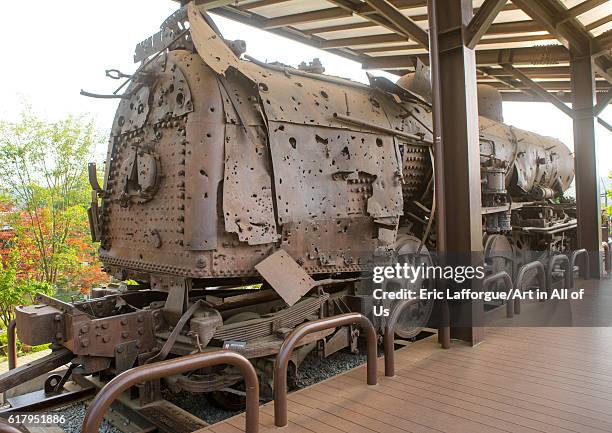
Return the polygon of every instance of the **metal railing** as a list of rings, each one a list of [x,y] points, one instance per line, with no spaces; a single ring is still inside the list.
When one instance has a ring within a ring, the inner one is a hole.
[[[577,257],[583,255],[584,255],[585,259],[585,272],[583,272],[585,279],[588,279],[590,275],[589,256],[587,249],[580,249],[573,252],[570,257],[570,282],[571,288],[574,288],[574,269]]]
[[[141,383],[216,365],[227,364],[237,367],[241,372],[246,384],[246,433],[257,433],[259,421],[259,384],[256,370],[247,358],[240,354],[229,350],[220,350],[218,351],[195,354],[136,367],[118,375],[102,388],[90,405],[83,422],[82,433],[98,433],[105,414],[114,400],[131,387]]]
[[[7,352],[9,370],[14,370],[17,366],[17,356],[16,333],[16,321],[14,318],[10,323],[7,329],[7,342],[8,340],[7,347],[8,345]]]
[[[508,272],[504,271],[500,271],[496,273],[488,276],[483,280],[483,291],[486,291],[492,284],[502,280],[504,281],[506,289],[510,295],[513,289],[513,285],[512,280]],[[510,299],[506,299],[506,316],[511,319],[514,315],[514,302]]]
[[[538,281],[538,285],[540,290],[546,290],[546,274],[544,266],[541,262],[537,261],[533,261],[524,265],[519,269],[517,277],[515,283],[515,289],[519,290],[522,289],[527,272],[535,269],[537,272]],[[520,299],[514,299],[514,312],[519,315],[521,311],[521,304]]]
[[[556,264],[560,262],[565,263],[566,267],[564,274],[564,288],[569,290],[571,286],[570,277],[571,272],[570,261],[566,255],[560,254],[554,256],[550,259],[548,263],[548,267],[546,277],[546,282],[547,292],[550,294],[552,290],[552,276],[553,270]]]
[[[0,421],[0,433],[24,433],[24,431],[14,426],[9,424],[5,421]]]
[[[604,249],[604,265],[606,273],[610,274],[610,272],[612,268],[612,263],[610,253],[610,246],[608,242],[602,242],[602,246]]]
[[[414,299],[403,303],[393,311],[386,324],[384,332],[384,354],[385,376],[392,377],[395,375],[394,370],[394,361],[395,327],[400,316],[405,309],[421,301],[418,299]]]
[[[304,336],[313,333],[342,326],[358,324],[366,332],[367,344],[367,381],[368,385],[375,385],[377,382],[376,374],[377,340],[375,328],[370,321],[364,315],[357,313],[349,313],[304,323],[293,330],[287,337],[283,343],[276,358],[274,370],[274,411],[275,425],[279,427],[287,426],[287,371],[290,358],[294,348]]]

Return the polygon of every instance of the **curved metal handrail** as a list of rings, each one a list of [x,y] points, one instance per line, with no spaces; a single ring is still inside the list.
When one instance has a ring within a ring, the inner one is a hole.
[[[483,291],[486,291],[487,288],[494,283],[502,280],[505,282],[505,286],[509,295],[513,290],[513,285],[512,280],[508,272],[504,271],[500,271],[486,277],[483,281]],[[506,314],[508,318],[512,318],[514,315],[514,304],[509,298],[506,302]]]
[[[240,369],[246,384],[246,433],[257,433],[259,420],[259,384],[256,370],[247,358],[240,354],[229,350],[219,350],[219,351],[200,353],[195,354],[136,367],[118,375],[102,388],[90,405],[84,419],[82,433],[98,433],[105,414],[114,400],[125,391],[136,384],[203,368],[224,364],[232,365]]]
[[[16,334],[16,321],[14,318],[10,323],[7,329],[8,351],[7,355],[8,359],[9,370],[14,370],[17,366],[17,357]]]
[[[376,371],[377,341],[375,328],[367,317],[358,313],[348,313],[332,317],[304,323],[293,330],[287,337],[283,343],[276,358],[274,370],[274,410],[275,426],[282,427],[287,425],[287,372],[289,360],[294,348],[303,337],[311,333],[347,325],[359,324],[366,333],[367,343],[367,381],[368,385],[373,385],[377,384]]]
[[[9,424],[4,421],[0,421],[0,433],[23,433],[23,430],[21,430],[14,426]]]
[[[552,273],[555,266],[558,262],[562,262],[566,264],[566,269],[564,275],[564,288],[568,290],[571,286],[570,276],[571,272],[570,261],[566,255],[560,254],[554,256],[550,259],[548,263],[548,267],[546,277],[546,284],[547,292],[550,294],[552,290]]]
[[[410,306],[420,301],[420,299],[414,299],[405,302],[393,311],[386,324],[384,334],[384,354],[385,376],[390,377],[394,377],[394,343],[395,327],[400,316],[403,311]]]
[[[534,261],[524,265],[519,269],[515,283],[515,289],[519,291],[522,287],[527,272],[533,270],[537,270],[538,284],[540,290],[544,290],[546,286],[546,282],[545,269],[543,264],[538,261]],[[516,314],[520,314],[521,310],[521,306],[520,299],[514,299],[514,310]]]
[[[584,275],[585,279],[589,278],[590,269],[589,262],[589,255],[587,249],[580,249],[573,252],[570,257],[570,282],[571,288],[574,288],[574,269],[577,257],[581,255],[585,255],[585,270]]]

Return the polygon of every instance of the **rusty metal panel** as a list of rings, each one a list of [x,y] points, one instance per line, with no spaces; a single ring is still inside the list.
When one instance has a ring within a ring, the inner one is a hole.
[[[340,123],[334,120],[334,113],[351,116],[388,128],[389,122],[382,108],[383,102],[388,96],[372,90],[366,87],[361,87],[349,82],[344,86],[317,76],[310,77],[292,74],[290,70],[283,72],[272,69],[264,69],[252,63],[241,62],[241,69],[256,79],[266,115],[269,121],[288,122],[313,126],[326,126],[343,127]]]
[[[316,283],[306,272],[288,253],[281,249],[264,260],[255,266],[257,270],[262,276],[286,302],[290,307],[294,304],[303,296],[316,286]]]
[[[273,164],[277,208],[279,224],[309,220],[319,220],[346,217],[350,214],[367,214],[373,218],[402,215],[401,167],[397,159],[397,149],[393,137],[389,136],[338,129],[318,129],[314,131],[309,126],[270,122],[270,146]]]
[[[216,34],[212,28],[205,21],[197,7],[192,1],[187,6],[190,28],[190,33],[194,44],[202,60],[212,69],[220,75],[224,75],[228,68],[233,67],[240,70],[239,65],[240,61],[220,36]]]
[[[315,273],[329,271],[330,267],[334,269],[341,269],[345,271],[360,271],[367,265],[367,260],[378,245],[377,231],[370,217],[362,216],[318,221],[305,221],[294,223],[289,223],[283,226],[282,248],[298,261],[308,273]]]
[[[223,209],[226,231],[237,234],[240,241],[247,242],[250,246],[275,242],[279,237],[276,226],[272,196],[272,183],[269,172],[269,155],[264,131],[256,127],[246,127],[251,130],[251,134],[247,134],[243,126],[231,125],[227,124],[226,128],[223,200]],[[257,142],[251,142],[250,137],[256,138]]]

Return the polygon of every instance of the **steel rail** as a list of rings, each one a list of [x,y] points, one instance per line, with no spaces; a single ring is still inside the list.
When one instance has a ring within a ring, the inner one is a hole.
[[[404,310],[420,301],[420,299],[414,299],[403,303],[392,312],[391,316],[388,320],[384,332],[384,354],[385,376],[392,377],[395,375],[394,362],[395,327],[400,316]]]
[[[375,328],[367,317],[358,313],[349,313],[304,323],[293,330],[286,338],[280,348],[275,361],[274,372],[274,413],[275,423],[277,427],[287,426],[287,372],[289,360],[294,348],[304,336],[316,332],[348,325],[358,324],[366,332],[367,344],[367,385],[374,385],[378,382],[376,376],[377,340]]]
[[[575,281],[574,280],[574,269],[577,257],[581,255],[585,255],[585,267],[584,278],[587,279],[589,278],[590,269],[589,264],[589,255],[587,249],[580,249],[573,252],[570,257],[570,282],[571,288],[575,288],[574,285]],[[582,270],[582,267],[579,269]]]
[[[224,364],[233,365],[241,371],[246,383],[246,433],[257,433],[259,420],[259,384],[256,371],[248,359],[238,353],[227,350],[220,350],[213,352],[200,353],[137,367],[120,374],[103,387],[92,402],[85,416],[82,428],[82,433],[97,433],[107,411],[114,400],[131,387],[140,383],[175,375],[203,368]]]
[[[486,291],[492,284],[502,280],[504,281],[506,289],[507,289],[509,294],[513,291],[513,283],[511,278],[507,271],[500,271],[486,277],[483,281],[483,291]],[[514,315],[514,302],[508,298],[506,301],[506,316],[511,319]]]
[[[549,260],[547,272],[546,277],[546,283],[547,291],[550,295],[552,292],[552,274],[554,266],[559,262],[565,263],[566,269],[564,275],[564,288],[569,290],[571,286],[570,276],[571,272],[570,261],[566,255],[560,254],[554,256]]]
[[[540,290],[544,290],[546,287],[546,274],[544,266],[541,262],[537,261],[533,261],[524,265],[519,269],[515,283],[515,289],[518,290],[522,289],[527,272],[533,270],[537,270],[538,284]],[[521,310],[521,306],[520,299],[514,299],[514,310],[516,314],[520,314]]]
[[[14,318],[10,323],[7,329],[8,351],[8,362],[9,370],[14,370],[17,366],[17,356],[16,333],[16,321]]]

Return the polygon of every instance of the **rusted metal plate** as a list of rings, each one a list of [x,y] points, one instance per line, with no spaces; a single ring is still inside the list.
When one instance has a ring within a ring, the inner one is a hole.
[[[272,243],[279,239],[276,226],[272,196],[272,182],[269,172],[269,154],[266,143],[266,137],[263,131],[256,127],[248,127],[252,132],[248,135],[243,126],[231,125],[226,125],[225,155],[223,199],[223,209],[226,231],[237,234],[240,241],[253,245]],[[251,137],[258,141],[251,143]]]
[[[348,81],[343,85],[328,80],[323,76],[315,76],[309,77],[292,74],[290,70],[283,72],[272,69],[264,69],[251,63],[241,62],[241,69],[256,79],[266,115],[269,121],[288,122],[313,126],[328,126],[343,127],[333,119],[334,113],[353,116],[386,128],[390,126],[387,118],[382,107],[383,101],[387,96],[366,87],[356,86]]]
[[[240,70],[238,58],[223,40],[206,22],[194,2],[190,2],[187,7],[190,27],[191,37],[199,55],[206,64],[218,74],[224,75],[230,66]]]
[[[280,224],[303,221],[346,217],[350,214],[367,215],[376,218],[402,215],[401,168],[395,141],[391,136],[363,133],[341,129],[319,129],[315,131],[304,125],[270,122],[270,146],[273,164],[278,218]]]
[[[306,272],[288,253],[281,249],[264,260],[255,266],[257,270],[262,276],[286,302],[290,307],[294,304],[303,296],[316,286],[316,283]]]

